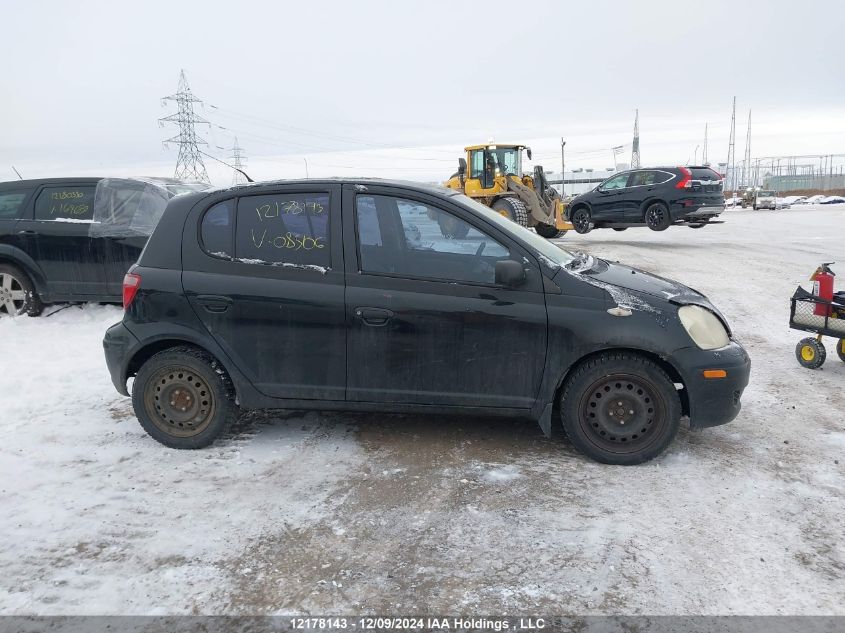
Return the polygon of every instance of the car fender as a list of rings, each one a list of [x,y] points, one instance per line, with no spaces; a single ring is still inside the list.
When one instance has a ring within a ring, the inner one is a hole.
[[[43,297],[46,292],[46,279],[42,271],[34,259],[21,249],[7,244],[0,244],[0,259],[7,260],[12,264],[17,266],[27,273],[35,286],[36,292]]]
[[[640,215],[644,217],[644,214],[648,206],[656,202],[660,203],[666,206],[667,210],[671,213],[671,205],[665,200],[660,197],[656,196],[652,196],[645,199],[640,205],[639,211]]]
[[[587,201],[578,201],[573,204],[567,205],[565,212],[564,219],[571,222],[571,216],[574,211],[582,207],[586,207],[592,217],[592,209],[591,204]]]

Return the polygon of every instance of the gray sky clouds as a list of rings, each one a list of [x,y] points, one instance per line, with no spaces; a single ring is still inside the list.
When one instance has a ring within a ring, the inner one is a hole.
[[[831,2],[599,2],[465,3],[443,2],[23,2],[3,0],[3,89],[0,104],[0,180],[14,177],[9,165],[14,164],[28,177],[90,173],[170,175],[177,151],[163,151],[161,141],[176,132],[156,122],[175,108],[161,106],[160,97],[175,92],[180,67],[185,69],[193,91],[208,104],[197,112],[216,124],[204,132],[212,153],[224,158],[235,134],[248,152],[253,178],[303,176],[306,157],[311,176],[360,173],[427,179],[445,178],[453,171],[461,146],[489,139],[529,141],[549,168],[558,169],[559,136],[566,136],[570,166],[610,167],[610,146],[630,142],[634,109],[639,107],[643,158],[646,163],[685,162],[702,141],[705,121],[710,125],[710,160],[725,160],[732,95],[738,97],[737,155],[743,155],[746,112],[752,107],[753,155],[845,152],[845,57],[843,4]],[[231,176],[209,162],[209,170],[220,183]]]

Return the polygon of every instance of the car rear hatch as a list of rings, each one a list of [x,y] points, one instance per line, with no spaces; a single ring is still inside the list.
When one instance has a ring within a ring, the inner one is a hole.
[[[721,176],[709,167],[689,167],[690,174],[691,191],[698,193],[717,193],[721,194],[723,191],[723,182]]]

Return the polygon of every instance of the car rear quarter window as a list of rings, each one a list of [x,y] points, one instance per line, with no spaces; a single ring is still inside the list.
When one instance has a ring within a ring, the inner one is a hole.
[[[664,171],[657,170],[653,170],[654,178],[654,184],[662,184],[672,179],[674,175],[671,173]]]
[[[281,193],[277,194],[241,197],[238,201],[235,246],[235,259],[250,264],[280,264],[330,266],[329,222],[330,210],[330,195],[326,193]]]
[[[29,192],[27,191],[7,191],[5,192],[0,192],[0,220],[16,219],[20,217],[23,209],[24,203]]]
[[[95,186],[76,186],[56,187],[52,186],[43,188],[35,202],[34,220],[73,222],[77,221],[88,222],[93,221],[93,207],[95,191]]]
[[[233,256],[232,240],[233,236],[233,223],[235,200],[228,200],[217,204],[206,211],[201,222],[201,245],[206,252],[214,257],[229,258]]]

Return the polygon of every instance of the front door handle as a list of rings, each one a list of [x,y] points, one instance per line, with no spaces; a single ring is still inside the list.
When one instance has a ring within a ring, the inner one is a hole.
[[[215,295],[198,295],[195,300],[203,306],[206,311],[214,313],[222,313],[227,311],[233,301],[230,297]]]
[[[378,327],[386,325],[395,314],[391,311],[386,309],[367,307],[360,307],[355,309],[355,315],[363,321],[366,325]]]

